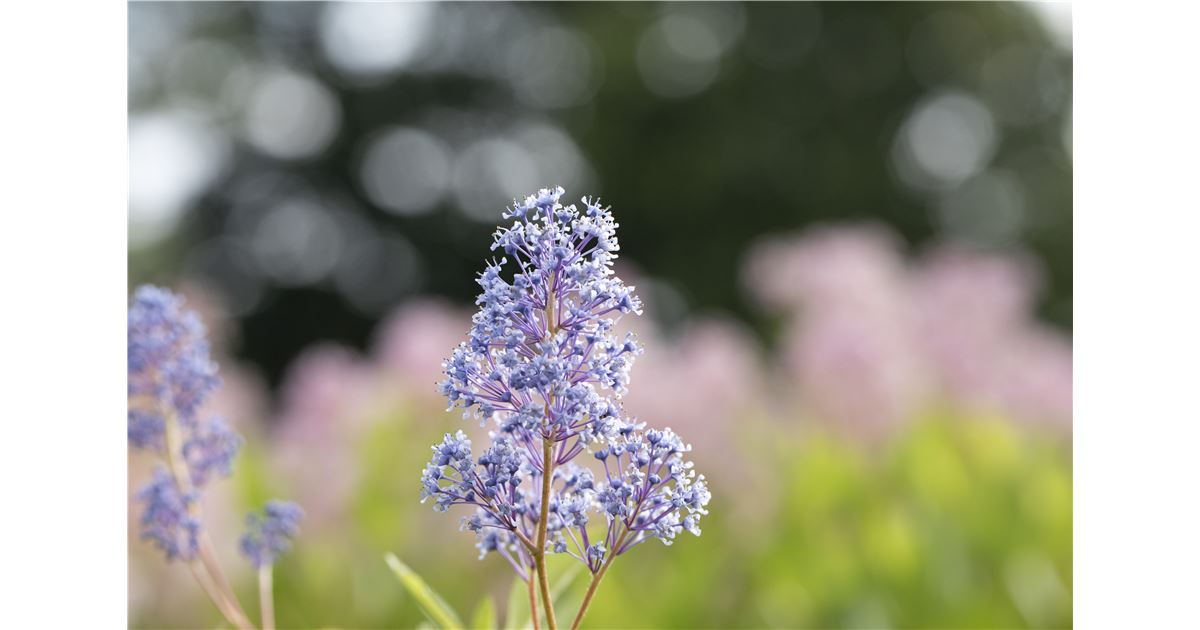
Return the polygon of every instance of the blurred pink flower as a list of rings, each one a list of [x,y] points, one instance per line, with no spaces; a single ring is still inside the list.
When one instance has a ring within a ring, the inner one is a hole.
[[[1073,387],[1072,368],[1072,350],[1069,342],[1061,335],[1044,328],[1027,330],[1019,339],[1014,339],[1000,361],[996,388],[1003,405],[1012,410],[1017,418],[1042,426],[1049,426],[1070,431],[1072,422]]]
[[[1012,259],[974,253],[958,248],[944,247],[932,253],[918,265],[913,275],[913,299],[918,315],[917,334],[923,349],[937,366],[948,395],[975,399],[991,388],[996,355],[1013,335],[1019,333],[1027,323],[1033,292],[1032,270]]]
[[[802,305],[807,309],[848,308],[886,312],[904,301],[904,264],[898,241],[886,228],[875,224],[850,227],[816,227],[800,237],[774,237],[755,247],[748,260],[743,278],[750,291],[766,306],[786,312]]]
[[[787,391],[794,388],[806,411],[839,429],[864,437],[881,436],[909,415],[924,391],[926,379],[911,335],[913,314],[907,288],[904,262],[897,239],[880,226],[870,225],[845,228],[819,228],[797,238],[773,240],[751,253],[745,278],[754,294],[765,304],[791,315],[781,340],[780,361]]]
[[[373,371],[353,350],[334,344],[322,344],[305,351],[290,367],[281,390],[280,412],[275,425],[275,447],[271,454],[280,478],[290,481],[290,497],[303,506],[307,514],[307,527],[317,529],[340,521],[354,497],[359,474],[354,447],[370,417],[369,409],[374,383]]]
[[[356,449],[366,430],[380,417],[379,410],[394,407],[440,408],[445,405],[435,386],[441,375],[441,363],[457,343],[463,340],[470,321],[466,313],[435,300],[417,300],[400,307],[381,324],[369,359],[344,346],[327,343],[306,350],[289,368],[280,391],[280,408],[275,424],[275,445],[272,456],[280,478],[292,482],[292,497],[307,510],[306,526],[315,529],[341,521],[356,495],[361,472]]]
[[[1035,270],[1029,262],[1016,256],[1002,256],[949,246],[934,250],[914,269],[914,301],[918,310],[918,337],[938,376],[943,395],[974,406],[1004,410],[1018,420],[1067,427],[1071,424],[1071,347],[1065,336],[1036,323],[1032,315],[1037,284]]]
[[[983,253],[957,246],[939,247],[915,265],[906,264],[895,237],[880,225],[818,229],[797,237],[771,239],[751,252],[743,278],[752,294],[764,304],[788,316],[781,343],[780,370],[785,386],[794,387],[804,410],[839,429],[869,437],[882,435],[939,396],[955,404],[1004,411],[1016,420],[1069,428],[1071,416],[1071,353],[1069,340],[1034,321],[1032,310],[1036,285],[1033,267],[1019,257]]]
[[[810,413],[844,431],[868,439],[883,437],[911,415],[924,393],[926,378],[905,328],[886,318],[875,318],[849,310],[836,310],[794,322],[785,341],[784,360],[788,371],[799,387],[797,394],[801,403]]]
[[[630,389],[624,400],[625,408],[633,415],[655,424],[675,429],[695,443],[699,452],[704,445],[725,443],[731,438],[736,421],[761,399],[762,379],[758,353],[749,334],[733,322],[721,320],[699,320],[689,323],[674,340],[658,339],[655,332],[646,328],[638,330],[647,349],[633,369],[637,380],[653,384],[648,387]]]
[[[401,388],[404,394],[422,400],[435,401],[440,407],[444,402],[435,385],[443,378],[441,364],[459,342],[464,341],[470,325],[469,313],[438,300],[423,299],[406,303],[389,316],[381,325],[373,349],[374,358],[384,375],[388,388]]]

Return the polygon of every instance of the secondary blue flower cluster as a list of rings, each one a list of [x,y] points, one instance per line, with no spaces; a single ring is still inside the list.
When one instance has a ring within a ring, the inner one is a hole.
[[[141,521],[142,537],[150,541],[163,551],[169,560],[190,560],[197,554],[201,522],[191,511],[196,498],[194,492],[181,492],[171,475],[161,468],[155,471],[153,478],[138,494],[138,498],[145,506]]]
[[[492,248],[505,256],[488,264],[478,279],[481,291],[467,342],[461,343],[443,365],[446,378],[438,387],[451,406],[464,409],[464,417],[493,425],[491,446],[476,459],[469,440],[460,430],[433,447],[434,455],[422,474],[422,501],[433,499],[435,510],[444,511],[455,505],[474,506],[475,513],[463,521],[463,528],[475,532],[481,555],[497,551],[524,577],[535,549],[544,475],[551,477],[546,534],[547,551],[571,554],[596,572],[610,560],[650,537],[669,543],[682,529],[699,535],[698,521],[711,497],[703,479],[682,456],[690,449],[671,430],[653,431],[625,417],[619,402],[629,383],[629,370],[642,349],[632,333],[619,338],[613,330],[620,315],[641,312],[641,302],[611,270],[619,248],[613,214],[595,200],[583,198],[583,209],[560,204],[563,188],[544,189],[516,204],[502,216],[514,222],[495,231]],[[586,450],[595,454],[594,471],[573,461]],[[601,538],[587,527],[598,514],[606,526]],[[546,472],[546,445],[552,452]]]
[[[261,516],[253,514],[248,515],[246,520],[248,529],[240,541],[240,551],[257,568],[273,565],[278,557],[290,549],[291,541],[299,531],[299,523],[303,515],[302,509],[293,502],[272,500],[268,501]]]
[[[215,363],[211,358],[203,327],[195,313],[185,309],[181,298],[165,289],[146,285],[136,290],[128,315],[128,440],[132,447],[156,454],[163,460],[154,472],[152,480],[137,494],[145,509],[141,519],[142,537],[160,548],[169,560],[191,561],[198,553],[203,532],[198,503],[202,491],[211,481],[231,474],[232,462],[242,445],[242,438],[219,417],[202,417],[199,410],[220,384]]]
[[[166,414],[173,414],[180,423],[190,426],[195,424],[197,411],[219,384],[216,364],[211,360],[203,326],[196,315],[183,309],[181,299],[165,289],[144,285],[136,291],[128,316],[128,385],[130,398],[145,398],[156,402],[155,406],[130,408],[130,441],[139,446],[162,448]]]

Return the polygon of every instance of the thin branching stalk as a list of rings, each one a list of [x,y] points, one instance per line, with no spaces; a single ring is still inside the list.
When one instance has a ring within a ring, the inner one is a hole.
[[[222,614],[232,624],[241,630],[252,630],[253,626],[238,601],[215,558],[210,541],[205,533],[201,532],[198,544],[199,566],[203,567],[208,580],[202,580],[194,562],[190,563],[193,575]],[[181,452],[181,438],[177,418],[168,411],[165,415],[165,449],[168,468],[179,490],[185,494],[193,492],[193,486],[186,463],[176,456],[176,452]],[[199,505],[194,502],[188,509],[199,519]]]
[[[616,557],[615,553],[608,557],[608,558],[594,575],[591,581],[571,626],[571,630],[577,630],[579,627],[588,609],[594,595],[599,585],[611,564]],[[630,530],[626,530],[621,536],[614,549],[619,549],[626,539]]]
[[[550,593],[549,583],[545,560],[545,550],[547,535],[551,484],[554,467],[553,447],[555,442],[545,434],[542,436],[543,452],[542,481],[540,511],[537,532],[538,537],[535,556],[538,580],[545,612],[548,630],[558,630]],[[556,300],[551,296],[557,282],[557,274],[553,274],[547,286],[545,316],[546,338],[552,340],[558,329],[556,318]],[[549,423],[554,399],[553,395],[549,395],[545,402],[545,419]]]
[[[258,572],[259,594],[260,603],[261,623],[262,630],[274,630],[275,624],[273,601],[273,565],[267,564],[259,568]]]
[[[541,496],[541,507],[539,516],[537,549],[535,551],[536,567],[547,625],[549,630],[556,630],[557,626],[549,586],[545,561],[545,548],[548,525],[548,509],[550,498],[551,475],[553,471],[553,442],[543,438],[543,480]]]
[[[207,573],[199,563],[195,561],[191,561],[186,564],[193,577],[226,620],[241,628],[233,620],[237,618],[236,612],[230,609],[225,599],[216,588]]]
[[[537,597],[535,587],[536,566],[529,566],[529,578],[527,581],[527,589],[529,601],[531,619],[533,630],[540,630],[539,613],[537,603]]]

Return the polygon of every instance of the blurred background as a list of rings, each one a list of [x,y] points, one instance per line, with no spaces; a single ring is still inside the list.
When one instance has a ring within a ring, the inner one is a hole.
[[[618,271],[646,301],[645,316],[622,324],[640,333],[648,350],[635,366],[626,410],[651,424],[674,428],[695,445],[694,458],[715,494],[702,538],[642,547],[613,566],[586,623],[592,627],[1058,627],[1071,626],[1072,61],[1069,5],[998,3],[513,4],[130,3],[129,14],[129,282],[162,284],[182,291],[208,324],[225,385],[211,405],[248,438],[232,477],[206,496],[206,517],[233,570],[241,512],[273,495],[295,499],[309,512],[296,551],[276,567],[280,626],[411,627],[423,619],[381,560],[395,552],[462,611],[492,596],[503,610],[512,572],[495,558],[478,563],[471,535],[418,502],[418,477],[432,441],[464,424],[435,394],[441,360],[466,333],[478,273],[504,206],[542,186],[563,185],[570,199],[597,194],[614,207],[623,248]],[[209,627],[220,621],[183,566],[167,566],[138,537],[131,517],[129,602],[132,627]],[[253,601],[253,577],[247,567],[233,573],[245,602]],[[130,454],[130,492],[144,480],[149,464]]]

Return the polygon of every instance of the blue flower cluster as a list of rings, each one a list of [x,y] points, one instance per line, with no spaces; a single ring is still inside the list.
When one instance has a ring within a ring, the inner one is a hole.
[[[150,541],[163,551],[169,560],[189,560],[196,556],[199,544],[200,520],[192,513],[196,497],[195,492],[182,492],[171,475],[161,468],[155,471],[153,478],[138,494],[138,499],[146,506],[141,519],[142,537]]]
[[[233,458],[241,447],[241,438],[219,418],[201,418],[198,411],[219,384],[216,364],[211,360],[203,326],[195,314],[184,309],[181,298],[164,289],[145,285],[136,291],[128,315],[128,441],[133,447],[155,452],[175,467],[160,466],[139,496],[146,508],[142,519],[142,536],[163,550],[168,559],[190,560],[196,555],[199,533],[198,500],[201,489],[216,477],[229,475]]]
[[[174,414],[180,423],[190,427],[196,423],[198,409],[220,383],[216,364],[211,360],[203,326],[195,314],[183,309],[182,300],[167,290],[151,286],[142,286],[135,294],[128,316],[128,392],[131,399],[147,399],[155,404],[130,408],[130,441],[136,445],[162,448],[166,413]]]
[[[262,515],[250,514],[246,519],[248,530],[243,536],[240,542],[240,551],[256,568],[273,565],[278,557],[290,549],[291,541],[299,531],[299,523],[303,516],[303,510],[293,502],[271,500],[267,502]]]
[[[156,454],[163,460],[154,473],[153,478],[137,495],[145,508],[141,520],[142,536],[160,548],[169,560],[191,561],[199,551],[203,530],[199,513],[200,492],[213,480],[230,475],[233,460],[242,445],[242,438],[219,417],[202,417],[199,411],[220,383],[215,362],[211,360],[203,326],[194,312],[186,310],[180,297],[165,289],[145,285],[136,291],[128,315],[128,440],[132,447]]]
[[[463,528],[475,532],[482,556],[494,551],[505,557],[523,578],[537,549],[544,478],[550,478],[544,535],[546,551],[571,554],[596,573],[610,560],[650,537],[669,544],[680,530],[699,535],[698,521],[711,497],[703,479],[682,456],[690,449],[671,430],[653,431],[625,417],[619,401],[629,383],[629,370],[642,349],[632,333],[619,338],[614,332],[616,320],[625,313],[641,314],[640,300],[611,270],[619,248],[611,210],[586,197],[582,209],[560,204],[563,188],[543,189],[516,204],[503,215],[514,223],[495,232],[492,248],[505,256],[488,264],[478,279],[481,291],[467,342],[461,343],[443,365],[446,379],[438,385],[451,407],[464,409],[464,418],[492,424],[491,446],[475,459],[469,439],[460,431],[433,447],[434,455],[422,474],[422,500],[434,499],[434,510],[445,511],[456,504],[475,507],[475,513],[463,521]],[[595,454],[594,471],[574,461],[584,450]],[[597,516],[605,525],[604,534],[588,527]]]

